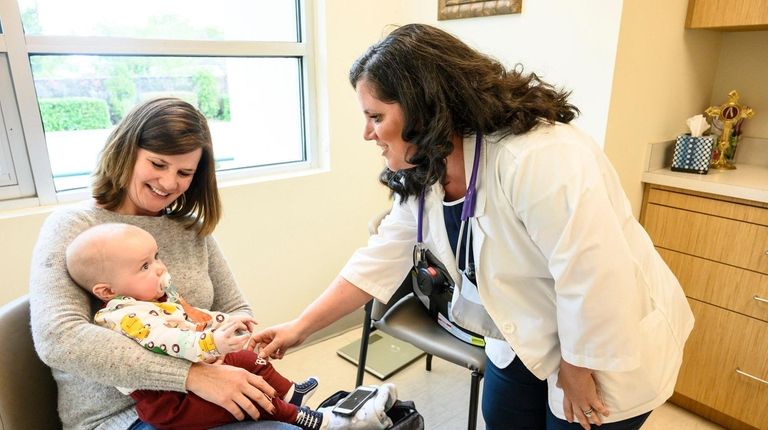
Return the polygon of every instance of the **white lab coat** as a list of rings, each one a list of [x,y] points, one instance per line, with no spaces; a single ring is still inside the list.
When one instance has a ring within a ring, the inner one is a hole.
[[[683,346],[693,326],[693,317],[678,281],[655,250],[648,235],[632,215],[630,205],[606,156],[593,140],[571,125],[541,125],[525,135],[508,137],[486,136],[481,151],[475,216],[471,221],[478,290],[483,304],[508,343],[530,371],[540,379],[548,379],[550,408],[557,417],[564,418],[561,389],[556,386],[560,357],[575,365],[593,369],[610,414],[604,422],[620,421],[652,410],[671,397],[682,357]],[[367,246],[355,252],[340,275],[380,300],[387,301],[412,266],[412,249],[416,240],[417,199],[412,198],[402,206],[397,198],[390,213],[382,222],[377,235],[371,237]],[[444,225],[442,185],[434,185],[425,198],[424,241],[459,283],[460,278]],[[467,183],[471,172],[474,152],[474,136],[463,141]]]

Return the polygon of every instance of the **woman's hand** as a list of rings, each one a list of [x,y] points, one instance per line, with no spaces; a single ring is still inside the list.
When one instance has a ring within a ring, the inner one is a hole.
[[[361,307],[373,297],[357,287],[342,277],[338,275],[328,288],[309,306],[302,313],[297,319],[289,322],[271,327],[253,335],[249,341],[247,349],[252,350],[258,349],[259,357],[264,358],[269,357],[279,359],[283,357],[286,350],[301,343],[310,335],[336,321],[343,316]]]
[[[576,366],[572,365],[561,358],[557,385],[563,389],[564,393],[563,405],[565,416],[568,422],[574,422],[574,416],[585,430],[591,429],[590,423],[597,425],[602,425],[602,416],[609,416],[608,410],[603,403],[591,369]]]
[[[297,326],[296,320],[270,327],[252,335],[246,348],[258,352],[260,358],[267,358],[282,359],[287,349],[300,344],[305,340],[305,336],[303,336]]]
[[[225,408],[238,420],[243,420],[247,415],[258,421],[260,414],[254,403],[258,403],[262,408],[271,413],[276,412],[271,400],[276,396],[276,391],[260,376],[251,373],[244,369],[227,365],[211,365],[203,363],[195,363],[191,366],[186,382],[187,390],[210,402]]]

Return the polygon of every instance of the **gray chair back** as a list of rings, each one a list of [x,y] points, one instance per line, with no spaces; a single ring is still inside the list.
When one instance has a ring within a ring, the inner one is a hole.
[[[34,349],[30,327],[30,314],[28,297],[24,296],[0,307],[0,340],[8,347],[0,355],[0,430],[56,430],[62,427],[57,411],[57,388],[50,369],[39,358]]]

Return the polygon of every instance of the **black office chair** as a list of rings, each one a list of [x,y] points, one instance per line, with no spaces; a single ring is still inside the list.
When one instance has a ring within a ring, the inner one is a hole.
[[[483,348],[468,344],[451,335],[436,322],[421,302],[413,293],[413,285],[410,273],[386,305],[375,299],[365,305],[365,314],[357,373],[356,386],[362,385],[367,356],[368,338],[373,328],[377,329],[394,337],[409,343],[426,352],[426,370],[431,371],[432,356],[436,356],[452,363],[468,368],[471,372],[471,380],[468,419],[468,430],[476,430],[480,383],[485,369],[486,356]],[[386,213],[373,218],[369,224],[369,233],[374,235]]]

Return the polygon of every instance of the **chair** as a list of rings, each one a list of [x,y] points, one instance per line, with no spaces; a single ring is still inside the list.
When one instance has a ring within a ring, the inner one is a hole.
[[[0,355],[0,430],[43,429],[61,429],[62,425],[57,412],[57,388],[50,369],[41,362],[34,349],[30,328],[30,314],[28,297],[24,296],[0,307],[0,337],[7,346],[6,350]]]
[[[486,355],[483,348],[470,345],[458,339],[439,326],[419,300],[413,293],[413,286],[410,273],[386,305],[375,299],[365,305],[365,315],[358,363],[356,386],[362,385],[367,356],[368,338],[373,328],[377,329],[394,337],[409,343],[426,352],[426,370],[431,371],[432,356],[436,356],[452,363],[468,368],[471,372],[471,379],[468,418],[468,430],[476,429],[479,398],[479,387],[485,368]],[[369,224],[369,233],[374,235],[386,213],[373,218]]]

